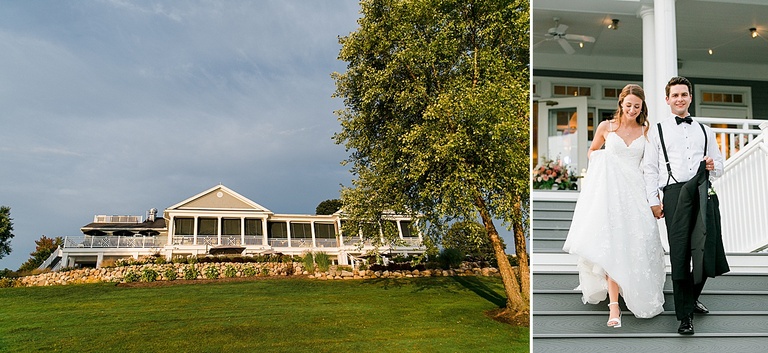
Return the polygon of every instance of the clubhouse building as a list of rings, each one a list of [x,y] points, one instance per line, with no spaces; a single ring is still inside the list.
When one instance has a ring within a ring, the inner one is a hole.
[[[100,267],[103,262],[123,258],[139,258],[145,256],[162,256],[169,259],[180,256],[219,255],[223,254],[247,256],[272,254],[301,255],[307,252],[326,252],[338,264],[350,264],[372,251],[391,254],[415,254],[424,252],[421,235],[411,229],[412,218],[394,215],[388,219],[398,230],[401,242],[376,249],[370,240],[362,240],[358,234],[343,234],[341,230],[344,220],[341,212],[324,215],[276,214],[255,202],[222,185],[218,185],[165,209],[161,216],[155,208],[149,210],[146,216],[116,216],[96,215],[93,222],[81,227],[82,235],[65,237],[63,246],[56,250],[41,267],[55,269],[66,267]]]

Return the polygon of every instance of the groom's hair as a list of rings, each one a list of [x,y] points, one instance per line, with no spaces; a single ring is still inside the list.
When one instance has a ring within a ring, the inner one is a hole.
[[[686,85],[688,89],[688,93],[692,95],[692,85],[688,79],[684,77],[680,76],[676,76],[671,78],[665,87],[665,91],[666,97],[669,97],[670,87],[676,85]]]

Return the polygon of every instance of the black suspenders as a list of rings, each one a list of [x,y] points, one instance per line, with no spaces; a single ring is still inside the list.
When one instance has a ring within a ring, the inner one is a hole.
[[[665,145],[664,140],[661,123],[656,123],[659,131],[659,136],[663,153],[668,174],[667,185],[668,187],[670,178],[677,183],[679,182],[677,180],[672,174],[671,168],[667,152]],[[704,154],[706,157],[708,151],[707,147],[708,141],[706,130],[702,124],[699,124],[704,134],[705,141],[704,148]]]

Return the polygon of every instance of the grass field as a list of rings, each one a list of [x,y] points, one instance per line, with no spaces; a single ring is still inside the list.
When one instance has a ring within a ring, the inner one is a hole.
[[[483,312],[504,305],[503,289],[500,279],[479,277],[435,277],[374,280],[324,281],[294,278],[144,287],[120,287],[113,284],[102,284],[0,289],[0,352],[240,352],[528,352],[529,328],[520,328],[492,321]]]

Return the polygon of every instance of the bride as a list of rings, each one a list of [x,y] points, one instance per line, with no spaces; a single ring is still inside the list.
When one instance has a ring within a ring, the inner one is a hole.
[[[617,328],[621,326],[621,311],[618,300],[621,294],[628,309],[638,318],[650,318],[662,312],[664,303],[663,288],[666,275],[664,267],[663,252],[657,224],[646,199],[644,181],[642,175],[642,161],[648,126],[644,92],[640,86],[631,84],[624,87],[619,97],[618,106],[613,118],[600,123],[588,152],[589,162],[588,176],[583,180],[582,190],[576,205],[572,222],[563,250],[580,257],[577,264],[583,303],[597,304],[609,297],[609,319],[606,326]]]

